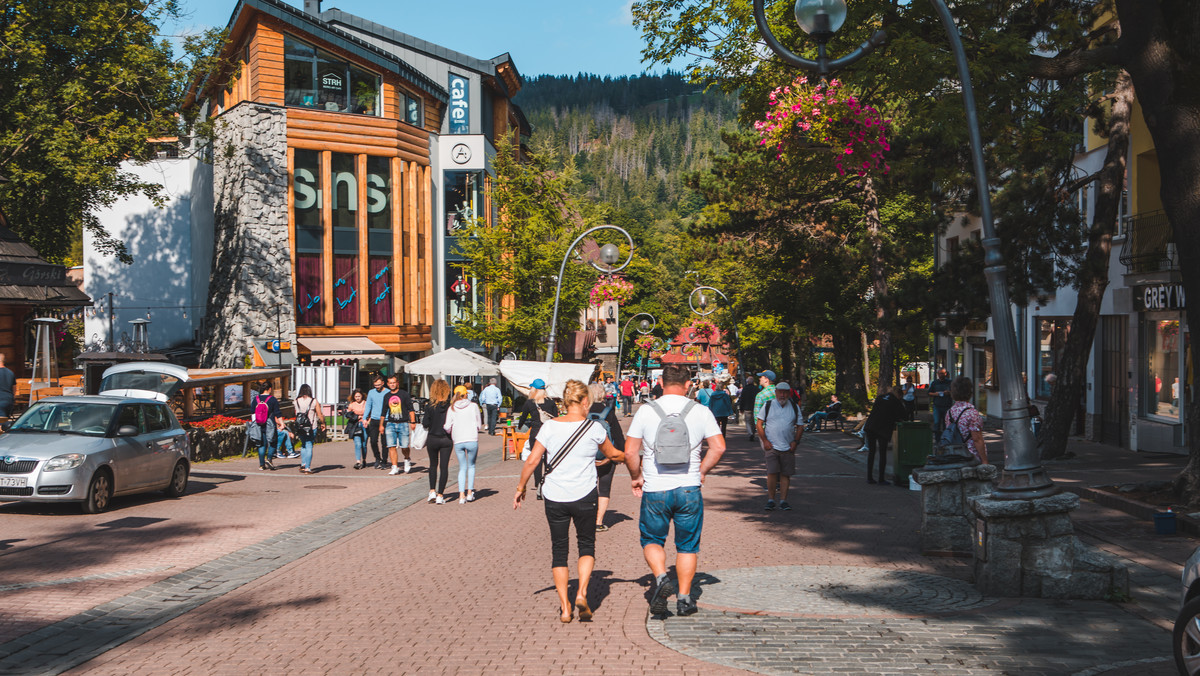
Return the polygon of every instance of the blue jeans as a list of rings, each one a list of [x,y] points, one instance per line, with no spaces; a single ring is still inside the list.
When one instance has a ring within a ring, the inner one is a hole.
[[[667,491],[651,492],[643,492],[639,519],[640,541],[642,547],[651,544],[664,545],[672,522],[675,524],[675,542],[677,553],[698,553],[703,521],[703,501],[700,486],[686,486]]]
[[[454,450],[458,464],[458,482],[460,491],[473,491],[476,469],[476,460],[478,448],[478,442],[462,442],[454,444]]]
[[[366,445],[366,440],[364,436],[360,435],[356,435],[351,438],[353,438],[356,462],[360,464],[365,463]]]
[[[313,440],[310,438],[301,440],[301,467],[311,469],[311,464],[313,453]]]
[[[277,431],[273,424],[268,423],[268,427],[265,428],[263,432],[264,439],[258,442],[257,450],[260,466],[264,466],[273,455],[277,435],[282,435],[283,433]]]

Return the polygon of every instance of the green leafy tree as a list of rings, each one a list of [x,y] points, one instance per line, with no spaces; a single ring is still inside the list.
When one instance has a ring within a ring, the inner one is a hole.
[[[179,11],[173,0],[10,0],[0,8],[0,212],[10,226],[49,259],[60,260],[70,253],[72,242],[85,227],[100,250],[129,260],[123,244],[107,235],[93,213],[125,196],[140,193],[158,199],[158,185],[140,182],[119,167],[122,161],[149,158],[148,137],[176,135],[179,127],[175,114],[179,110],[192,61],[175,61],[170,44],[159,39],[159,25]]]
[[[500,216],[490,228],[482,219],[469,223],[465,235],[458,239],[467,272],[484,284],[489,302],[470,313],[454,327],[465,338],[534,358],[545,341],[553,312],[557,275],[567,246],[591,221],[583,216],[584,207],[571,192],[575,179],[572,165],[557,163],[553,148],[541,147],[518,161],[511,143],[499,143],[494,164],[496,174],[492,186],[492,198]],[[557,344],[562,346],[564,333],[578,329],[578,315],[587,302],[587,293],[597,276],[591,266],[574,261],[567,265],[562,285]],[[585,244],[579,247],[587,257],[595,247]]]

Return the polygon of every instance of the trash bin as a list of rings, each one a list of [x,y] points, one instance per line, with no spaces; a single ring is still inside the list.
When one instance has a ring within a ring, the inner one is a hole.
[[[922,422],[899,422],[893,437],[893,451],[889,454],[893,470],[895,481],[901,485],[907,485],[911,471],[916,468],[923,467],[926,463],[927,457],[932,453],[933,441],[933,433],[928,423]]]

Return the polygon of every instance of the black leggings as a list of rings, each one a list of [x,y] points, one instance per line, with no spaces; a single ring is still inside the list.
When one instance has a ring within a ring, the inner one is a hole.
[[[879,464],[878,479],[880,482],[884,481],[888,447],[890,440],[890,435],[884,435],[875,433],[870,431],[866,431],[866,444],[868,448],[867,471],[867,478],[870,480],[877,451],[879,455]]]
[[[429,435],[426,444],[429,460],[429,484],[430,490],[435,490],[439,495],[444,493],[448,478],[448,466],[450,457],[453,453],[453,445],[449,436],[435,436]]]
[[[597,490],[593,489],[587,496],[572,502],[559,502],[544,500],[546,517],[550,529],[552,550],[552,568],[567,567],[569,555],[569,533],[571,522],[574,522],[577,540],[578,556],[595,556],[595,549],[597,505]]]
[[[381,462],[383,458],[380,448],[380,437],[381,433],[379,427],[379,419],[371,420],[366,423],[368,437],[370,448],[376,462]],[[364,453],[364,463],[365,461],[365,451]],[[386,443],[386,438],[383,442]]]
[[[597,467],[598,485],[598,497],[610,498],[611,494],[611,490],[614,474],[615,476],[615,464],[610,461],[604,465]]]

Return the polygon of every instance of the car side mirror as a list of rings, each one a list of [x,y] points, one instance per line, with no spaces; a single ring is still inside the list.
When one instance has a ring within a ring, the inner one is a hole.
[[[124,425],[119,427],[117,431],[117,435],[122,437],[127,436],[135,436],[138,432],[138,427],[131,425]]]

